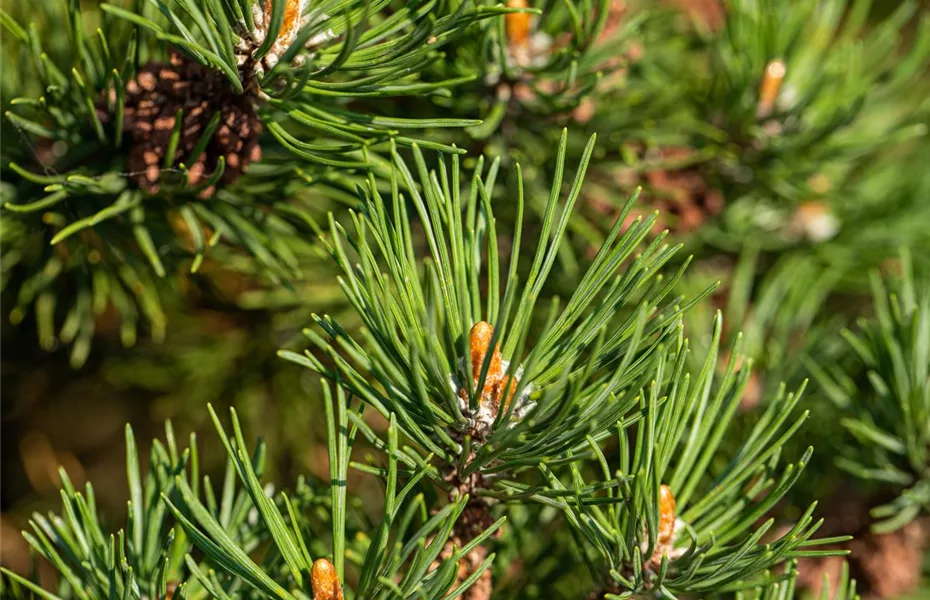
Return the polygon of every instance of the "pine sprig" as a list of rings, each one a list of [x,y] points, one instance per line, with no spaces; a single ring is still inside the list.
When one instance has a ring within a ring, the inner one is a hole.
[[[620,219],[575,293],[562,308],[554,302],[544,314],[536,315],[537,302],[555,261],[594,144],[591,138],[565,203],[559,200],[567,134],[563,134],[556,183],[551,192],[528,276],[520,274],[523,222],[518,218],[508,268],[504,272],[492,202],[487,193],[498,173],[495,161],[485,174],[480,163],[465,192],[456,157],[449,169],[441,158],[438,170],[429,172],[421,154],[414,149],[416,177],[397,154],[390,198],[383,198],[373,177],[364,191],[363,213],[353,217],[355,236],[351,236],[333,221],[330,248],[343,273],[343,290],[366,324],[359,341],[326,316],[314,319],[322,332],[307,330],[308,338],[328,356],[325,362],[312,353],[281,352],[282,356],[340,381],[354,394],[386,415],[397,414],[399,428],[424,450],[464,476],[474,473],[496,474],[490,488],[480,492],[493,497],[526,498],[553,492],[504,480],[504,475],[587,448],[588,438],[603,439],[613,425],[637,405],[637,390],[650,378],[657,347],[676,335],[678,315],[687,308],[666,297],[681,273],[666,280],[657,272],[675,251],[658,240],[640,249],[652,220],[640,221],[622,233]],[[423,226],[428,252],[424,269],[420,271],[406,201],[408,194]],[[485,348],[500,347],[500,355],[476,347],[473,326],[485,320],[493,330]],[[483,390],[490,380],[510,382],[503,401],[494,407]],[[517,213],[523,214],[522,187],[516,193]],[[441,469],[428,475],[445,488]],[[412,455],[407,458],[411,467],[423,460]]]
[[[802,393],[781,393],[767,407],[741,445],[727,461],[721,455],[721,444],[739,405],[751,372],[742,362],[737,345],[726,369],[715,383],[722,322],[718,314],[713,344],[698,374],[687,371],[689,346],[681,337],[656,370],[656,378],[640,397],[642,414],[632,434],[624,422],[618,423],[618,463],[613,466],[592,442],[604,478],[620,477],[623,482],[616,490],[608,490],[602,504],[567,500],[563,507],[596,577],[601,579],[607,599],[655,589],[670,597],[693,594],[721,593],[742,588],[760,574],[792,558],[825,554],[815,548],[838,540],[812,539],[821,522],[813,519],[813,504],[796,523],[775,533],[773,517],[761,522],[799,477],[809,459],[811,448],[797,463],[778,468],[782,447],[807,417],[806,412],[793,420],[790,416]],[[573,465],[571,484],[550,473],[551,484],[567,491],[583,489],[587,485],[580,470]]]
[[[5,597],[26,599],[37,595],[47,600],[91,600],[114,597],[138,600],[157,598],[226,600],[231,597],[292,599],[325,598],[318,586],[327,577],[321,561],[330,566],[340,587],[346,584],[346,560],[354,582],[353,597],[386,600],[397,596],[444,600],[459,596],[493,563],[493,553],[464,580],[457,577],[459,560],[494,533],[505,520],[500,519],[466,545],[450,548],[449,537],[469,500],[465,496],[429,514],[425,497],[414,490],[423,473],[414,473],[401,485],[397,459],[398,431],[394,424],[387,431],[388,464],[383,518],[376,524],[368,521],[359,529],[355,500],[346,496],[346,480],[357,427],[349,425],[348,415],[358,420],[361,407],[350,408],[348,396],[339,389],[334,397],[326,385],[325,393],[332,471],[331,492],[327,498],[301,477],[294,492],[274,494],[274,485],[261,482],[268,457],[263,442],[248,452],[238,418],[232,413],[233,435],[228,435],[211,407],[210,413],[229,458],[221,486],[216,488],[208,475],[201,480],[199,455],[193,434],[190,447],[180,450],[169,422],[166,426],[166,443],[153,442],[147,474],[141,473],[133,431],[126,429],[129,494],[127,528],[106,535],[90,483],[83,492],[76,490],[62,470],[62,515],[35,515],[25,536],[35,555],[48,561],[56,573],[53,591],[45,591],[35,574],[29,577],[4,569],[0,584]],[[327,529],[332,535],[331,547],[320,534]]]
[[[719,174],[734,183],[752,184],[752,193],[797,202],[817,195],[809,180],[820,172],[832,178],[845,176],[863,158],[925,133],[924,123],[928,107],[918,89],[930,55],[930,24],[922,18],[912,47],[900,49],[897,31],[913,18],[918,5],[907,1],[872,29],[865,28],[871,2],[807,0],[801,3],[784,1],[761,3],[739,0],[728,3],[725,22],[719,33],[706,35],[709,69],[690,69],[690,63],[660,52],[655,54],[664,74],[654,81],[681,80],[678,97],[692,110],[694,127],[691,147],[712,149],[719,159]],[[890,110],[892,98],[900,108],[905,97],[911,109]],[[726,150],[733,143],[741,149],[737,156]]]
[[[829,259],[860,261],[875,254],[863,251],[860,233],[883,245],[894,226],[911,239],[924,239],[910,228],[908,210],[891,210],[885,191],[921,180],[923,171],[914,168],[926,139],[926,67],[930,50],[930,27],[913,2],[903,2],[889,15],[870,22],[870,1],[820,0],[760,2],[737,0],[727,2],[719,28],[683,31],[671,14],[642,20],[635,40],[643,49],[627,66],[620,87],[597,98],[597,110],[585,126],[594,131],[612,132],[611,149],[595,166],[592,179],[602,181],[606,189],[590,199],[597,205],[579,213],[575,228],[596,245],[604,211],[617,212],[626,196],[614,189],[643,185],[642,210],[663,209],[670,226],[702,250],[733,253],[748,242],[779,252],[797,249],[811,254],[809,248],[842,236],[829,250]],[[924,206],[909,195],[891,205],[908,204],[922,214]],[[545,160],[546,146],[535,149],[538,164]],[[874,167],[883,163],[884,174]]]
[[[470,546],[459,548],[447,556],[440,556],[467,502],[467,497],[447,505],[427,518],[424,496],[412,492],[423,473],[415,474],[401,488],[398,484],[397,429],[393,422],[387,433],[388,458],[384,516],[372,534],[346,544],[346,482],[352,446],[359,427],[349,424],[349,414],[358,419],[360,412],[349,407],[349,399],[340,388],[334,398],[328,386],[324,386],[330,450],[332,548],[322,551],[332,557],[333,571],[340,587],[347,585],[345,560],[349,557],[353,575],[354,598],[386,599],[397,596],[439,599],[456,597],[469,587],[494,560],[491,554],[469,580],[457,581],[457,564],[464,554],[492,534],[503,520],[477,537]],[[230,457],[231,467],[246,493],[237,508],[255,516],[250,519],[250,530],[271,542],[262,553],[261,563],[254,560],[252,546],[244,545],[229,533],[230,528],[222,520],[223,510],[201,497],[182,480],[178,481],[178,494],[166,502],[180,525],[218,573],[213,577],[192,567],[194,578],[213,598],[224,598],[223,593],[246,584],[265,596],[294,600],[307,597],[311,589],[317,597],[315,565],[326,558],[311,554],[321,547],[307,539],[310,524],[290,495],[283,493],[274,498],[270,489],[261,483],[253,465],[261,463],[261,445],[254,456],[248,455],[237,416],[232,414],[233,435],[228,435],[211,408],[211,416]],[[234,481],[227,476],[227,487]]]
[[[471,115],[477,110],[484,123],[466,129],[472,138],[507,144],[515,132],[503,129],[537,129],[540,117],[566,117],[586,99],[596,94],[599,83],[621,67],[619,44],[637,28],[638,19],[630,19],[615,31],[606,31],[605,26],[615,11],[609,0],[587,0],[556,3],[509,0],[506,18],[484,21],[472,27],[473,35],[463,37],[450,44],[448,60],[434,64],[428,73],[435,78],[448,77],[457,72],[474,73],[474,79],[463,86],[453,98],[430,98],[431,102],[454,114]]]
[[[847,414],[842,423],[856,443],[849,446],[837,460],[837,466],[860,478],[892,487],[899,491],[896,499],[872,510],[872,514],[877,520],[873,527],[878,532],[889,532],[902,527],[930,508],[930,279],[921,273],[916,275],[908,252],[904,252],[900,260],[901,276],[886,286],[878,275],[873,275],[873,307],[876,315],[871,319],[861,319],[856,331],[844,331],[844,336],[857,358],[856,364],[845,371],[838,366],[809,362],[825,394]]]
[[[98,513],[93,486],[88,482],[83,492],[74,487],[64,470],[60,470],[61,481],[62,513],[45,516],[36,513],[30,522],[31,531],[23,533],[34,554],[48,561],[58,575],[53,593],[42,589],[37,576],[28,578],[3,568],[5,597],[24,598],[37,596],[50,600],[92,600],[115,597],[137,600],[158,597],[164,598],[184,574],[184,556],[190,547],[184,532],[177,532],[159,497],[173,490],[175,477],[189,467],[197,478],[196,451],[184,450],[179,452],[170,423],[167,423],[165,445],[157,441],[153,444],[147,473],[141,473],[134,436],[130,428],[126,427],[127,476],[130,493],[126,528],[114,533],[107,533],[102,524],[104,516]]]

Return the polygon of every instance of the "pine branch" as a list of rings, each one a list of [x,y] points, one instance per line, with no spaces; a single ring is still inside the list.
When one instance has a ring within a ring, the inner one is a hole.
[[[332,478],[328,498],[302,478],[293,493],[274,493],[274,485],[260,482],[267,460],[265,446],[260,442],[251,454],[246,447],[238,418],[232,413],[233,434],[228,436],[211,407],[210,413],[229,458],[221,487],[215,488],[208,475],[200,479],[198,451],[192,434],[190,448],[179,450],[170,423],[166,425],[166,444],[154,442],[147,474],[141,475],[134,437],[127,426],[127,470],[130,494],[128,526],[115,534],[105,535],[90,483],[84,492],[76,491],[62,470],[63,517],[34,515],[31,533],[24,533],[34,552],[49,562],[56,572],[54,593],[43,590],[36,576],[28,577],[3,569],[2,587],[13,599],[35,595],[52,600],[94,600],[107,597],[189,599],[243,597],[305,598],[330,599],[326,586],[341,598],[348,566],[355,581],[351,598],[385,599],[398,595],[439,600],[457,597],[475,582],[495,559],[492,553],[464,580],[457,576],[459,560],[500,528],[504,518],[477,534],[470,544],[453,548],[449,555],[439,558],[468,502],[465,496],[427,516],[426,499],[414,489],[423,472],[415,473],[400,487],[396,424],[387,429],[388,461],[384,513],[380,521],[359,524],[354,502],[346,493],[346,480],[357,427],[349,425],[349,416],[360,418],[360,408],[350,408],[348,396],[340,389],[334,397],[324,385]],[[332,546],[323,543],[320,535],[325,527],[332,536]]]
[[[520,229],[515,233],[511,269],[500,301],[496,224],[483,182],[495,176],[496,164],[485,178],[476,172],[470,192],[460,198],[458,164],[430,173],[416,150],[417,182],[399,156],[390,205],[370,182],[364,214],[354,217],[356,236],[351,238],[334,222],[330,249],[344,271],[343,289],[367,324],[363,342],[354,340],[329,317],[316,318],[326,337],[308,330],[307,335],[328,356],[325,362],[311,353],[281,355],[338,381],[384,414],[397,414],[402,431],[438,461],[425,472],[440,487],[476,492],[491,500],[540,502],[578,513],[572,519],[593,545],[616,539],[600,549],[604,557],[625,557],[625,566],[609,564],[617,583],[632,591],[663,585],[674,593],[719,591],[825,542],[809,540],[818,527],[808,511],[792,530],[767,547],[757,543],[772,525],[750,529],[796,481],[811,452],[779,476],[775,471],[779,451],[804,418],[791,424],[785,420],[800,395],[783,393],[773,401],[732,461],[702,498],[692,500],[748,381],[749,371],[732,363],[721,384],[711,393],[720,331],[693,389],[683,370],[688,354],[677,316],[688,308],[660,301],[678,278],[651,286],[636,279],[655,272],[671,253],[655,242],[629,263],[627,274],[614,273],[644,237],[651,223],[637,223],[621,236],[621,220],[562,312],[555,304],[541,327],[531,319],[535,298],[552,263],[584,171],[584,161],[564,209],[556,211],[557,193],[552,194],[529,279],[518,284]],[[666,573],[665,563],[648,558],[656,547],[656,514],[648,509],[673,456],[680,456],[671,484],[694,543],[676,574]],[[582,482],[572,457],[601,455],[597,445],[617,422],[623,440],[628,427],[637,426],[638,447],[620,454],[635,459],[595,485]],[[408,190],[425,229],[430,261],[421,275],[417,267],[401,184]],[[549,485],[528,485],[512,477],[532,465],[540,468]],[[551,469],[567,461],[574,474],[573,485],[565,486]],[[429,464],[418,454],[406,449],[400,456],[412,468]],[[642,511],[646,509],[649,537],[640,549]],[[502,396],[494,385],[512,386],[516,391]],[[525,340],[535,340],[535,346],[518,354]],[[602,510],[599,503],[625,503]],[[622,309],[641,302],[641,310]],[[487,294],[481,289],[487,273]]]
[[[699,373],[687,372],[688,344],[681,338],[656,369],[656,379],[643,393],[634,433],[628,432],[626,422],[619,423],[619,464],[610,468],[604,455],[591,443],[605,479],[617,477],[626,480],[616,491],[606,491],[604,508],[592,502],[566,501],[563,510],[585,547],[584,552],[604,583],[600,594],[641,593],[656,589],[669,596],[727,592],[741,587],[758,575],[793,557],[823,554],[815,547],[837,541],[811,539],[820,524],[811,518],[815,505],[810,506],[799,521],[777,533],[771,532],[775,519],[762,521],[800,476],[812,453],[810,448],[797,464],[788,464],[779,474],[777,465],[785,443],[808,416],[789,418],[801,395],[780,393],[766,408],[741,445],[724,464],[722,442],[739,405],[749,379],[749,367],[743,366],[738,341],[726,370],[715,384],[721,327],[719,314],[712,346]],[[552,484],[567,490],[579,490],[588,485],[574,466],[570,485],[549,474]]]
[[[672,286],[655,273],[674,251],[656,242],[631,261],[625,273],[617,268],[634,253],[650,224],[641,222],[622,235],[619,224],[573,296],[561,311],[554,304],[543,328],[534,319],[534,308],[557,254],[572,206],[580,193],[582,173],[577,176],[564,206],[558,201],[558,185],[551,194],[529,277],[523,282],[518,272],[522,223],[518,221],[508,273],[502,278],[495,218],[487,192],[498,170],[495,162],[485,176],[477,170],[465,195],[459,191],[461,178],[455,158],[450,172],[441,160],[438,172],[428,173],[422,156],[415,151],[418,182],[399,156],[390,202],[383,199],[372,178],[365,193],[365,213],[354,217],[356,236],[351,238],[334,222],[330,250],[344,272],[343,289],[366,323],[365,341],[359,343],[327,316],[315,319],[327,337],[308,331],[311,340],[329,355],[330,367],[312,354],[282,353],[286,357],[343,382],[352,392],[385,414],[396,413],[403,432],[450,467],[471,450],[475,452],[462,473],[503,473],[586,446],[587,434],[599,438],[636,403],[634,390],[651,369],[652,350],[675,333],[677,316],[683,309],[664,298]],[[410,191],[430,248],[426,271],[419,273],[400,184]],[[512,376],[508,400],[490,398],[484,388]],[[484,319],[493,325],[490,339],[477,343],[472,327]],[[518,189],[518,212],[525,201]],[[500,343],[500,355],[487,351]],[[581,172],[594,146],[589,145]],[[559,173],[564,164],[564,138]],[[358,265],[348,252],[358,253]],[[367,381],[369,373],[380,386]],[[484,353],[476,363],[476,351]]]
[[[930,29],[914,3],[904,3],[890,15],[873,24],[867,21],[870,3],[820,0],[759,2],[737,0],[725,4],[725,20],[714,30],[682,31],[677,20],[665,14],[643,19],[635,39],[643,49],[629,64],[621,85],[614,92],[599,96],[593,118],[576,126],[613,134],[611,150],[600,158],[592,174],[606,189],[589,197],[589,211],[579,211],[577,227],[596,246],[605,211],[616,215],[626,198],[626,191],[643,186],[640,211],[661,210],[664,218],[657,230],[668,227],[684,241],[692,241],[696,250],[733,252],[749,241],[773,252],[804,251],[843,236],[820,257],[860,261],[869,256],[859,234],[862,227],[876,244],[886,244],[892,226],[911,238],[908,210],[892,210],[886,201],[889,188],[918,183],[923,173],[916,165],[926,138],[926,67],[930,50]],[[910,209],[922,213],[926,207],[907,196]],[[898,33],[914,24],[914,36]]]
[[[30,522],[31,532],[22,532],[35,555],[49,562],[58,575],[53,594],[42,589],[35,574],[30,579],[3,568],[3,586],[12,598],[42,597],[51,600],[63,599],[90,600],[115,596],[135,600],[158,597],[163,598],[173,589],[184,570],[183,559],[190,546],[184,532],[176,532],[159,495],[173,491],[175,477],[189,466],[196,481],[197,475],[196,449],[179,451],[169,422],[166,426],[166,445],[157,441],[153,444],[147,473],[141,473],[134,437],[130,428],[126,428],[127,476],[130,493],[127,527],[115,533],[105,532],[96,504],[93,486],[89,482],[83,492],[75,489],[64,470],[60,470],[62,486],[62,514],[34,515]]]
[[[227,435],[211,408],[211,416],[230,457],[232,467],[248,495],[240,509],[258,515],[250,524],[255,531],[270,541],[261,564],[254,562],[249,549],[226,532],[230,529],[217,519],[215,507],[201,499],[183,481],[179,481],[179,496],[168,501],[169,508],[195,544],[222,574],[214,582],[201,571],[191,569],[196,580],[212,597],[223,598],[221,591],[245,583],[268,596],[292,599],[303,598],[312,587],[314,597],[329,598],[320,592],[317,571],[321,560],[332,567],[334,584],[340,591],[346,584],[345,558],[350,558],[355,572],[354,598],[388,598],[400,593],[403,597],[452,598],[468,588],[493,560],[492,554],[469,580],[461,581],[456,579],[457,563],[469,548],[459,548],[444,560],[437,560],[467,502],[466,497],[439,510],[416,529],[417,515],[426,509],[423,496],[412,494],[415,483],[423,474],[414,474],[406,485],[398,489],[397,430],[393,423],[388,432],[389,460],[383,518],[365,543],[359,544],[356,538],[347,545],[346,526],[346,482],[351,450],[358,428],[349,424],[349,415],[359,418],[360,412],[350,409],[344,392],[337,390],[335,412],[329,387],[324,387],[329,438],[331,482],[332,532],[332,563],[325,559],[313,559],[308,545],[306,517],[290,497],[283,493],[274,498],[271,491],[262,485],[252,464],[259,460],[247,454],[237,416],[232,414],[233,436]],[[478,536],[476,544],[493,533],[502,521]],[[255,456],[263,456],[260,445]]]
[[[546,135],[538,126],[544,117],[565,118],[606,86],[605,81],[621,67],[622,45],[637,27],[639,19],[632,19],[618,26],[619,11],[610,0],[576,1],[557,3],[536,3],[519,0],[509,0],[506,18],[482,22],[473,28],[475,35],[465,36],[450,43],[450,59],[431,65],[430,76],[440,79],[462,71],[475,74],[474,80],[464,85],[453,98],[428,98],[431,104],[442,107],[444,114],[473,115],[477,109],[484,123],[466,129],[472,138],[491,144],[510,145],[515,134],[531,130],[535,134]],[[515,145],[524,146],[522,139]]]
[[[857,365],[845,371],[835,365],[810,363],[824,392],[846,415],[842,423],[854,440],[836,461],[837,466],[858,477],[898,490],[898,498],[873,510],[872,515],[878,520],[873,527],[877,532],[895,531],[930,509],[930,282],[925,275],[915,276],[909,253],[903,252],[900,261],[901,277],[892,282],[890,291],[878,276],[873,276],[873,298],[874,318],[860,320],[857,332],[845,331],[844,336],[857,358]]]
[[[704,74],[668,56],[666,79],[682,78],[681,99],[694,110],[695,121],[713,124],[705,133],[696,130],[696,146],[736,143],[743,150],[733,168],[751,171],[752,187],[792,201],[802,200],[813,192],[807,180],[830,163],[846,164],[846,169],[864,154],[873,154],[921,133],[920,123],[927,109],[914,78],[925,70],[930,49],[930,23],[923,21],[910,49],[899,49],[895,32],[915,15],[916,4],[905,3],[870,31],[865,29],[869,3],[807,1],[760,3],[739,1],[728,3],[724,27],[706,40],[711,69]],[[899,108],[908,103],[910,108],[890,109],[892,97]]]
[[[85,361],[93,333],[93,315],[112,303],[124,324],[123,343],[134,343],[139,312],[148,315],[153,337],[162,338],[164,325],[153,276],[161,279],[184,263],[195,274],[220,242],[252,258],[268,281],[283,285],[301,276],[298,256],[303,239],[318,228],[310,211],[289,199],[312,178],[321,189],[354,190],[356,171],[380,168],[374,152],[391,138],[401,145],[414,143],[403,130],[474,125],[476,119],[387,119],[367,112],[369,99],[445,93],[462,78],[425,83],[418,74],[443,56],[439,49],[477,21],[500,16],[502,9],[464,2],[452,12],[426,1],[389,10],[385,3],[350,2],[315,8],[296,0],[209,2],[151,0],[128,8],[107,4],[87,9],[72,1],[60,7],[42,4],[19,20],[3,11],[2,23],[22,68],[3,76],[4,105],[13,143],[4,145],[3,178],[15,186],[15,195],[4,195],[4,212],[19,220],[53,249],[17,248],[24,273],[11,284],[23,287],[13,320],[18,322],[33,305],[39,315],[43,347],[77,339],[71,358],[76,367]],[[68,310],[80,322],[57,335],[53,303]],[[67,34],[46,42],[39,28],[66,28]],[[361,101],[363,109],[346,110],[349,101]],[[100,23],[94,35],[87,33],[87,22]],[[428,146],[459,152],[448,145],[424,143]]]

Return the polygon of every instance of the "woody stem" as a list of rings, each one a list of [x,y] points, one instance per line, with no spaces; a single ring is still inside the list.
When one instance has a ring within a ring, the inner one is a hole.
[[[467,494],[469,498],[462,513],[454,526],[452,536],[443,553],[446,558],[452,556],[453,546],[461,548],[489,527],[493,522],[487,501],[475,493],[479,490],[486,488],[487,484],[482,476],[478,473],[471,474],[462,479],[457,472],[453,472],[448,478],[455,488],[450,492],[450,501]],[[461,583],[476,571],[487,557],[489,549],[479,544],[460,560],[457,578],[457,583]],[[469,589],[459,596],[457,600],[490,600],[492,588],[491,569],[485,571]]]

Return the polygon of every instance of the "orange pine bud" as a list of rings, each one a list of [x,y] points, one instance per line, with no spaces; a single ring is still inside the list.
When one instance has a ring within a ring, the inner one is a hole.
[[[757,106],[757,116],[762,117],[766,117],[772,112],[783,81],[786,74],[786,66],[783,60],[777,59],[769,62],[766,66],[764,77],[760,88],[758,105]]]
[[[341,586],[338,580],[334,566],[329,560],[322,558],[315,561],[312,567],[311,576],[311,583],[314,600],[343,600],[343,594]]]
[[[283,21],[278,36],[278,40],[287,36],[299,21],[300,17],[300,0],[286,0]],[[265,15],[266,21],[270,23],[272,12],[272,0],[265,0]]]
[[[515,394],[519,381],[517,377],[506,375],[500,346],[496,345],[493,350],[482,390],[479,396],[479,402],[483,405],[490,405],[492,414],[496,417],[503,405],[503,410],[507,410]],[[477,385],[483,365],[489,351],[494,330],[492,325],[481,320],[473,326],[469,334],[470,348],[470,359],[473,375],[473,385]],[[463,388],[458,391],[459,397],[465,402],[468,398],[468,391]]]
[[[481,320],[473,326],[470,333],[470,356],[474,381],[476,385],[480,377],[482,367],[489,349],[494,330],[492,325]],[[502,358],[498,344],[494,349],[485,379],[484,389],[482,395],[489,394],[500,379],[502,374]]]
[[[659,519],[657,537],[653,553],[648,562],[650,568],[660,567],[663,556],[670,554],[674,544],[676,516],[676,504],[674,496],[669,486],[662,484],[659,490]]]
[[[508,40],[511,46],[525,46],[528,42],[529,38],[532,14],[526,13],[507,13],[505,16],[505,24]],[[510,8],[529,8],[528,0],[508,0],[506,5]]]
[[[495,413],[502,410],[507,411],[512,400],[519,385],[519,380],[516,376],[504,375],[495,385],[492,393],[495,409]]]
[[[665,551],[669,550],[674,540],[674,532],[676,517],[676,504],[674,496],[669,486],[662,484],[659,491],[659,518],[657,546],[663,547]]]

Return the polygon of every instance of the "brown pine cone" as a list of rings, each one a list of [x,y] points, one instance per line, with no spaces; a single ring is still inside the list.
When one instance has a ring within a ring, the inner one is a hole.
[[[263,128],[254,106],[255,96],[249,93],[237,94],[221,72],[204,66],[177,52],[172,52],[168,62],[152,61],[142,67],[134,80],[127,82],[125,93],[123,130],[129,147],[128,170],[143,189],[149,193],[157,193],[163,177],[171,172],[164,164],[178,111],[183,110],[181,132],[171,168],[183,162],[188,168],[188,183],[194,186],[214,173],[221,155],[226,162],[221,181],[227,184],[236,180],[252,162],[260,159],[262,153],[257,140]],[[188,159],[217,110],[221,113],[221,122],[203,151],[192,163]],[[101,120],[111,121],[113,116],[100,109]],[[212,195],[212,187],[201,192],[202,197]]]

